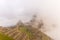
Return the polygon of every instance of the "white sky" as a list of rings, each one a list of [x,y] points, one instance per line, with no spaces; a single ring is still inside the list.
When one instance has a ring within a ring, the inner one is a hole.
[[[16,23],[19,19],[23,21],[27,21],[31,18],[33,14],[36,14],[34,13],[38,11],[38,12],[37,15],[38,13],[38,18],[42,17],[42,18],[44,21],[46,28],[49,29],[52,28],[51,31],[45,33],[47,34],[56,40],[60,40],[60,31],[59,33],[60,29],[60,0],[0,0],[0,25],[5,26],[13,25],[16,24]],[[52,27],[52,24],[55,24],[56,26],[56,28],[53,28]]]

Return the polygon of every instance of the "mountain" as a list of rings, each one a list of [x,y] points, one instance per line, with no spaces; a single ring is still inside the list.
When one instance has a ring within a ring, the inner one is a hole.
[[[29,25],[24,24],[21,22],[22,23],[18,22],[15,26],[9,27],[0,27],[0,33],[5,34],[3,35],[9,36],[5,38],[9,38],[8,37],[13,39],[10,39],[10,40],[14,39],[12,40],[53,40],[53,39],[49,37],[45,34],[40,31],[36,28],[35,28],[28,24]],[[1,37],[4,39],[0,39],[2,40],[5,40],[4,37]],[[8,40],[9,40],[9,39],[5,39]],[[0,36],[1,36],[1,35],[0,34]]]

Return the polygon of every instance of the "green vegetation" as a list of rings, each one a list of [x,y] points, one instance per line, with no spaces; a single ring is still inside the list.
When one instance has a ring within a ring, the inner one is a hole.
[[[9,37],[8,36],[3,34],[4,33],[0,33],[0,40],[13,40],[13,38]]]
[[[33,37],[33,33],[29,30],[27,29],[29,28],[24,27],[20,27],[20,32],[25,33],[26,34],[28,39],[31,40]]]

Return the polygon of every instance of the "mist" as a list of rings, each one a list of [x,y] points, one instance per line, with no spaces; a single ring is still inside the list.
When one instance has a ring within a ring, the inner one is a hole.
[[[30,20],[34,14],[37,14],[38,15],[37,20],[38,20],[42,19],[44,23],[44,25],[46,32],[43,30],[42,31],[55,40],[60,40],[60,31],[59,33],[60,27],[60,0],[0,0],[0,25],[3,26],[8,26],[15,25],[19,20],[23,20],[21,21],[26,22]]]

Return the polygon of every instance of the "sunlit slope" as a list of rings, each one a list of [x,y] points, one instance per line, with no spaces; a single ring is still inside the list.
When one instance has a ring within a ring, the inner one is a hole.
[[[0,40],[13,40],[13,38],[9,37],[8,36],[3,34],[4,33],[0,33]]]

